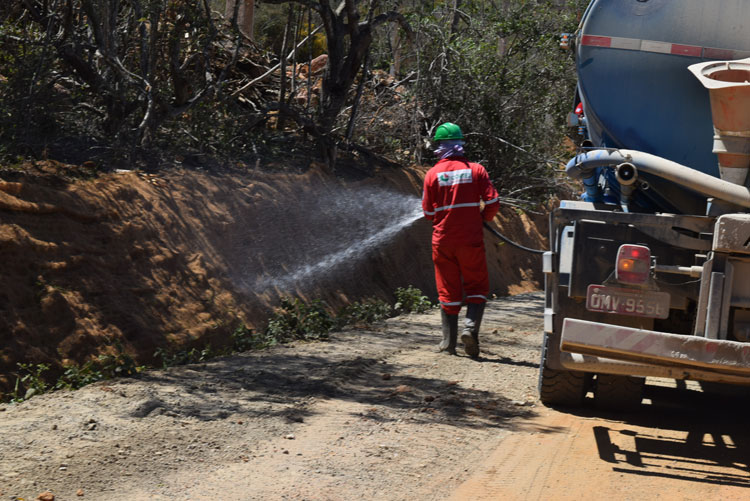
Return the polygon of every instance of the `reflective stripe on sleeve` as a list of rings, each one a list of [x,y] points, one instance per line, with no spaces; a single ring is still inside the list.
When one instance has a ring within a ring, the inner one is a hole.
[[[499,197],[497,197],[493,199],[485,202],[485,205],[488,205],[494,203],[499,202]]]

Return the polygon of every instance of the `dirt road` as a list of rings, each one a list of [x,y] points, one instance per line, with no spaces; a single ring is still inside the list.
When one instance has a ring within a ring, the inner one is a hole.
[[[697,391],[696,387],[668,388],[668,381],[651,381],[641,410],[617,416],[588,406],[570,413],[543,408],[535,399],[543,297],[537,293],[491,301],[485,319],[481,361],[434,354],[439,322],[439,312],[398,317],[372,330],[353,330],[335,334],[330,342],[288,345],[164,371],[151,371],[136,378],[95,384],[78,391],[42,395],[19,405],[0,405],[0,499],[34,499],[43,491],[51,491],[58,500],[85,499],[128,500],[275,500],[590,499],[742,499],[750,492],[750,439],[744,417],[748,406],[735,404],[739,400]]]
[[[738,418],[738,407],[728,398],[700,393],[698,387],[677,390],[674,385],[662,386],[667,381],[652,381],[648,390],[652,397],[637,412],[621,415],[587,409],[574,413],[562,413],[544,408],[520,430],[505,437],[477,471],[448,498],[455,500],[523,499],[588,500],[629,500],[662,499],[669,500],[748,499],[750,482],[747,427]]]

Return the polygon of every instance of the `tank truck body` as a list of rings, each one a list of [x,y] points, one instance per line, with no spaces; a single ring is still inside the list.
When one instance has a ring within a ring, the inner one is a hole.
[[[574,51],[578,78],[575,112],[570,114],[569,124],[578,126],[583,138],[581,152],[566,165],[567,174],[582,181],[585,191],[580,200],[564,200],[550,216],[550,251],[544,254],[545,290],[544,337],[539,383],[540,399],[546,404],[579,405],[591,390],[598,405],[624,409],[640,404],[645,377],[750,385],[750,192],[747,187],[750,158],[750,58],[750,0],[593,0],[586,10],[576,33],[563,35],[563,42]]]

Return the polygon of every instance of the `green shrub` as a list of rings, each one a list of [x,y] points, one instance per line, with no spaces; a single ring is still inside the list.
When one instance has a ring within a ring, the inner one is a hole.
[[[233,349],[237,352],[242,352],[252,350],[262,349],[271,346],[275,343],[266,332],[257,332],[241,324],[231,335]]]
[[[39,394],[62,389],[74,390],[95,382],[114,378],[132,376],[143,370],[143,366],[137,366],[135,360],[128,354],[124,352],[122,347],[118,342],[115,346],[116,354],[101,355],[96,358],[81,365],[68,365],[63,367],[63,372],[55,382],[51,382],[50,377],[45,377],[50,368],[50,364],[17,363],[18,371],[13,391],[11,395],[11,402],[21,402]]]
[[[270,320],[266,328],[265,333],[268,339],[269,345],[295,339],[326,339],[330,331],[334,329],[337,323],[335,318],[329,314],[320,300],[315,300],[308,304],[303,303],[300,299],[282,298],[281,305]]]
[[[24,363],[18,363],[17,366],[19,370],[17,376],[11,401],[14,402],[21,402],[28,399],[37,394],[45,393],[50,388],[42,375],[50,369],[50,365],[42,363],[38,364]],[[24,396],[20,396],[22,392]]]
[[[214,357],[223,353],[213,351],[211,344],[207,344],[203,349],[194,348],[187,350],[180,350],[176,351],[168,350],[160,347],[154,352],[154,357],[161,360],[162,368],[165,369],[172,367],[194,363],[205,362]]]
[[[75,365],[69,365],[64,367],[64,372],[55,385],[55,389],[61,389],[74,390],[95,382],[105,379],[103,373],[98,369],[93,361],[90,361],[81,366]]]
[[[355,302],[343,308],[338,315],[339,322],[341,326],[351,324],[363,324],[367,325],[384,320],[392,316],[393,311],[391,306],[384,301],[376,298],[367,298],[361,301]]]
[[[135,375],[145,368],[141,366],[138,366],[132,356],[124,352],[122,347],[119,343],[115,345],[116,353],[114,354],[100,355],[94,360],[89,361],[80,366],[76,365],[69,365],[64,367],[65,370],[55,384],[53,389],[67,389],[74,390],[98,381],[112,379],[118,377],[126,377]]]
[[[111,379],[117,377],[124,377],[136,375],[141,368],[137,366],[135,360],[129,355],[118,348],[118,352],[114,355],[100,355],[96,360],[94,364],[96,370],[100,372],[104,379]]]
[[[418,62],[422,75],[415,88],[428,129],[423,131],[421,139],[441,122],[448,121],[460,124],[467,139],[470,155],[485,166],[504,194],[513,193],[513,197],[533,204],[547,200],[557,188],[556,159],[565,157],[560,148],[566,133],[563,116],[570,109],[576,85],[576,77],[571,53],[559,50],[559,33],[575,31],[579,17],[589,0],[503,1],[497,8],[485,9],[484,4],[465,2],[461,6],[461,23],[444,22],[447,6],[439,3],[433,8],[422,5],[420,13],[412,18],[414,30],[419,33]],[[431,157],[428,150],[421,150],[427,160]],[[407,128],[409,123],[402,120],[399,125]],[[405,129],[399,129],[404,137],[409,137]]]
[[[410,285],[406,288],[399,288],[395,290],[396,300],[395,309],[400,312],[409,313],[423,313],[429,310],[433,306],[428,297],[423,295],[421,290]]]

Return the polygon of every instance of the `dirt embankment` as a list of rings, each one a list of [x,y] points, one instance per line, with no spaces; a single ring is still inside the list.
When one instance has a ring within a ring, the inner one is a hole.
[[[0,295],[0,392],[11,389],[17,362],[48,363],[58,369],[64,364],[82,363],[96,355],[115,352],[119,345],[141,363],[151,363],[156,348],[173,349],[223,345],[237,325],[262,328],[273,306],[283,294],[323,300],[333,308],[371,295],[392,301],[395,288],[413,285],[435,298],[429,243],[430,224],[417,219],[388,238],[371,238],[390,232],[389,200],[402,208],[405,200],[418,206],[424,169],[382,170],[365,175],[355,170],[334,175],[313,164],[292,173],[268,165],[211,172],[176,168],[156,177],[132,172],[106,174],[90,180],[69,181],[69,167],[44,161],[23,174],[5,171],[0,176],[0,244],[3,257],[0,270],[7,282]],[[492,292],[500,296],[538,288],[542,277],[538,257],[498,243],[487,235]],[[530,217],[505,207],[496,221],[506,235],[531,247],[544,247],[546,217]],[[357,243],[366,241],[372,243],[355,250]],[[334,256],[326,266],[314,268]]]

